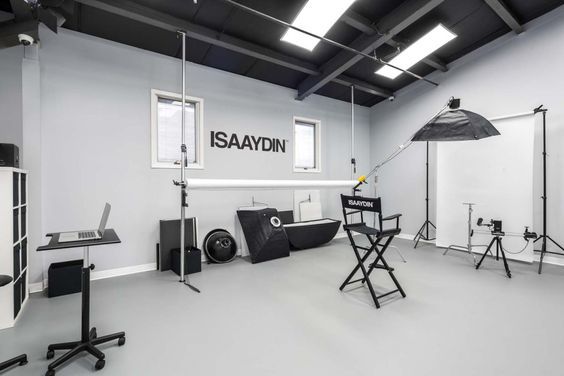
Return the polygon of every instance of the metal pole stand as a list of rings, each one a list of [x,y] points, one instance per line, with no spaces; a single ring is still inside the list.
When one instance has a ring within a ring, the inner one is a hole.
[[[430,237],[429,232],[431,226],[436,232],[436,227],[429,219],[429,141],[426,144],[426,199],[425,197],[426,205],[426,220],[420,228],[413,240],[415,243],[414,248],[417,248],[418,244],[420,240],[428,241],[435,240],[437,237]]]
[[[181,208],[180,231],[180,278],[179,282],[183,283],[195,292],[200,293],[200,290],[191,284],[185,274],[185,229],[186,207],[188,207],[188,200],[187,183],[185,177],[185,170],[187,163],[187,148],[185,144],[185,123],[186,91],[186,31],[177,31],[182,40],[182,102],[181,145],[181,156],[180,165],[181,177],[180,181],[173,181],[174,185],[179,186],[181,190]]]
[[[499,256],[501,252],[503,260],[506,273],[507,277],[511,279],[511,274],[503,248],[502,243],[502,238],[505,234],[502,232],[497,233],[493,233],[494,236],[480,260],[475,267],[477,271],[479,269],[484,259],[489,251],[491,254],[491,248],[495,242],[496,248],[496,255],[495,257],[498,262],[499,260]]]
[[[533,110],[535,114],[542,113],[543,117],[543,124],[542,128],[543,138],[543,194],[542,198],[543,204],[543,233],[533,242],[535,243],[542,239],[540,250],[534,250],[534,252],[539,252],[540,256],[538,273],[542,274],[543,261],[546,254],[564,255],[563,253],[559,252],[547,251],[547,240],[551,242],[564,252],[564,248],[547,234],[547,169],[546,132],[546,117],[547,109],[543,109],[542,105]]]
[[[447,255],[448,251],[453,250],[464,251],[470,254],[473,258],[474,266],[478,263],[475,255],[472,251],[472,237],[473,233],[472,226],[472,218],[473,206],[477,204],[473,203],[462,203],[468,206],[468,233],[467,244],[466,246],[454,245],[450,245],[445,251],[442,255]],[[486,253],[490,251],[489,248]]]

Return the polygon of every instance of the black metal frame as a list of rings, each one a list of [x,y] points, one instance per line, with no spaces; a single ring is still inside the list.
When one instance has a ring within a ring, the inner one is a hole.
[[[505,233],[493,233],[494,236],[488,246],[486,250],[477,264],[475,268],[478,270],[482,263],[488,253],[491,253],[491,249],[495,242],[496,248],[496,253],[495,257],[496,261],[499,261],[499,256],[501,252],[503,260],[506,273],[507,277],[511,279],[511,274],[505,254],[502,243],[502,238]]]
[[[100,337],[97,336],[97,332],[95,327],[90,328],[90,270],[94,268],[94,264],[89,266],[83,266],[82,271],[82,309],[81,332],[81,341],[52,344],[48,346],[47,359],[53,359],[55,350],[70,350],[49,365],[45,376],[51,376],[55,375],[55,369],[63,365],[82,352],[86,352],[98,359],[95,365],[96,371],[105,367],[105,355],[96,346],[118,339],[118,345],[121,346],[125,344],[125,332],[120,332]]]
[[[342,291],[348,285],[358,282],[366,283],[368,287],[376,308],[380,308],[379,300],[386,296],[399,292],[405,299],[406,295],[393,273],[394,269],[384,260],[384,255],[395,235],[401,232],[399,225],[399,220],[402,214],[397,214],[386,217],[382,217],[381,211],[380,198],[373,199],[364,198],[360,196],[349,196],[341,195],[343,209],[344,225],[343,227],[346,232],[357,260],[357,264],[339,288]],[[381,295],[377,295],[369,278],[374,269],[379,269],[386,270],[397,288]],[[380,229],[371,228],[366,226],[364,220],[364,211],[370,211],[378,214]],[[374,203],[372,210],[368,209],[360,209],[347,205],[346,202],[350,198],[356,200],[364,200]],[[366,235],[370,244],[369,248],[357,245],[354,240],[353,232]],[[361,222],[357,223],[349,224],[348,219],[348,215],[360,214]],[[396,224],[395,228],[388,230],[382,230],[384,222],[395,220]],[[376,253],[376,259],[366,267],[365,264],[369,258],[374,253]],[[360,268],[363,276],[359,279],[351,280]],[[368,233],[361,232],[361,228],[372,230]],[[363,250],[367,252],[362,257],[359,250]],[[347,211],[347,209],[356,209],[358,210]],[[385,243],[380,243],[385,239]]]
[[[542,274],[543,261],[546,254],[564,255],[564,253],[547,251],[547,240],[551,242],[564,252],[564,248],[547,234],[547,161],[546,138],[546,114],[549,109],[543,109],[542,105],[534,109],[534,114],[542,113],[543,119],[542,132],[543,136],[543,195],[541,198],[543,202],[543,233],[533,242],[535,243],[542,239],[541,248],[540,250],[535,250],[535,252],[539,252],[540,256],[538,274]]]
[[[429,140],[426,143],[426,199],[425,197],[426,205],[426,220],[420,228],[413,240],[415,243],[414,248],[417,248],[418,244],[420,240],[430,241],[436,239],[435,237],[431,238],[429,236],[429,226],[432,226],[436,231],[436,226],[430,221],[429,216]]]
[[[16,365],[22,366],[27,364],[28,363],[27,356],[28,355],[24,354],[22,355],[21,355],[1,363],[0,364],[0,371],[2,371],[12,367]]]

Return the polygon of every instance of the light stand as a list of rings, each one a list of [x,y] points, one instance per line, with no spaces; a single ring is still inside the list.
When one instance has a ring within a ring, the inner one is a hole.
[[[467,246],[451,245],[444,251],[443,255],[447,254],[449,250],[457,250],[464,251],[470,254],[473,258],[474,266],[478,263],[475,255],[472,251],[473,247],[472,242],[472,237],[473,233],[472,226],[472,218],[473,206],[476,203],[462,203],[468,206],[468,229]]]
[[[181,139],[181,165],[180,169],[181,173],[181,177],[180,181],[173,181],[174,185],[179,186],[181,190],[181,208],[180,231],[180,278],[179,282],[182,282],[195,292],[200,293],[200,290],[190,284],[189,279],[185,275],[185,219],[186,215],[185,211],[188,206],[187,197],[188,199],[187,184],[185,177],[185,170],[187,162],[187,148],[185,144],[185,118],[186,96],[186,32],[182,31],[178,31],[178,33],[181,37],[182,41],[182,104]]]
[[[426,199],[425,197],[426,205],[426,220],[420,228],[413,240],[415,243],[414,248],[417,248],[419,241],[422,240],[428,241],[437,239],[434,237],[430,238],[429,234],[430,226],[436,230],[436,226],[429,220],[429,143],[427,140],[426,145]]]
[[[543,204],[543,233],[533,242],[536,242],[542,239],[541,248],[540,250],[535,250],[535,252],[540,252],[540,257],[538,273],[542,274],[543,261],[545,254],[549,254],[564,255],[563,253],[557,252],[547,251],[547,240],[551,242],[564,252],[564,248],[547,234],[547,168],[546,133],[546,117],[547,109],[543,109],[543,104],[537,108],[533,109],[535,114],[542,113],[543,117],[543,124],[542,128],[543,138],[543,194],[542,198]]]

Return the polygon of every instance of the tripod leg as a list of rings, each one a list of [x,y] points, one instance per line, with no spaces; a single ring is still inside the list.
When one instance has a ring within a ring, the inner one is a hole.
[[[500,248],[504,264],[507,276],[509,277],[507,278],[511,278],[511,273],[509,268],[508,263],[506,259],[505,253],[503,249],[501,239],[498,240],[498,245]]]
[[[554,240],[549,236],[547,235],[548,240],[552,242],[552,243],[558,247],[563,251],[564,251],[564,249],[559,243]]]
[[[417,248],[419,241],[423,238],[423,234],[426,223],[424,223],[420,228],[418,232],[414,238],[413,241],[415,241],[414,249],[415,248]]]
[[[495,238],[494,237],[488,246],[488,247],[480,259],[480,260],[476,265],[476,270],[478,270],[487,254],[490,250],[495,240]]]
[[[540,257],[539,264],[538,274],[542,274],[542,270],[544,257],[546,252],[546,242],[547,236],[543,236],[542,242],[541,251]]]

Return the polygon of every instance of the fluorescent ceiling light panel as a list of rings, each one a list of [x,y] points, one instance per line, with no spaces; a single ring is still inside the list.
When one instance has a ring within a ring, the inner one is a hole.
[[[309,0],[302,9],[292,24],[294,26],[319,36],[324,36],[355,0]],[[289,28],[280,40],[299,46],[307,50],[312,51],[320,41],[319,39],[293,29]]]
[[[453,33],[442,25],[440,24],[435,28],[408,47],[398,55],[392,59],[389,63],[402,69],[407,70],[423,59],[431,54],[453,39],[457,37],[457,35]],[[394,79],[404,72],[386,65],[374,73],[393,79]]]

